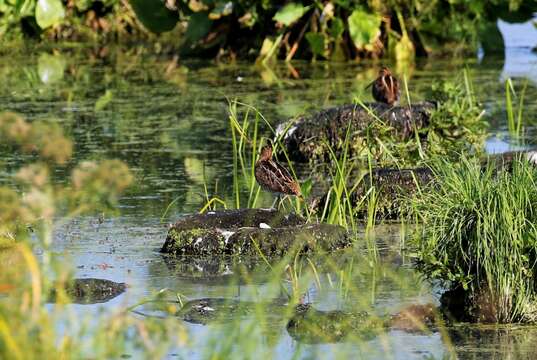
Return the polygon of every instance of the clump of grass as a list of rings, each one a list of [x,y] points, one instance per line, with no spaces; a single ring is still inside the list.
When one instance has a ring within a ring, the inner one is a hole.
[[[422,225],[416,245],[419,270],[428,278],[438,280],[449,289],[443,296],[443,303],[448,306],[456,303],[464,320],[504,323],[537,321],[537,250],[537,170],[524,160],[514,161],[510,170],[500,171],[492,165],[484,166],[478,162],[464,159],[458,164],[450,164],[444,161],[439,161],[432,165],[436,184],[430,191],[421,193],[413,201],[415,216]]]

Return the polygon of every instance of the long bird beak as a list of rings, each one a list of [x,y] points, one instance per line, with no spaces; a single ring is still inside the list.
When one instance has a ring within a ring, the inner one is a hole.
[[[374,84],[376,80],[374,80],[368,84],[364,89],[368,89],[369,88]]]

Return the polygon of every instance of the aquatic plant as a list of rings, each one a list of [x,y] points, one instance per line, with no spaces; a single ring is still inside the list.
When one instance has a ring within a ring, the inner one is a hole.
[[[505,82],[505,100],[507,116],[507,123],[509,132],[512,137],[516,139],[520,137],[522,130],[524,103],[525,94],[528,83],[528,80],[525,81],[522,89],[518,95],[516,92],[513,83],[511,79],[507,79]],[[513,97],[518,100],[518,102],[515,109],[513,102]]]
[[[418,268],[427,278],[438,280],[449,290],[443,295],[442,303],[456,318],[470,321],[507,323],[516,322],[532,322],[537,320],[537,261],[536,245],[537,241],[537,187],[536,180],[537,172],[534,166],[521,158],[517,159],[504,171],[491,164],[484,166],[479,162],[463,158],[459,163],[453,164],[440,160],[433,163],[432,168],[435,175],[434,186],[416,195],[413,201],[415,219],[419,225],[418,235],[414,242]]]

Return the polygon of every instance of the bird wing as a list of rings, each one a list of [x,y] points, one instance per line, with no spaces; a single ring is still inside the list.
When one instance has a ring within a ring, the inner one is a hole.
[[[287,169],[277,162],[272,160],[266,162],[267,169],[271,174],[270,178],[274,184],[280,191],[278,192],[295,194],[297,191],[297,185],[293,178]]]

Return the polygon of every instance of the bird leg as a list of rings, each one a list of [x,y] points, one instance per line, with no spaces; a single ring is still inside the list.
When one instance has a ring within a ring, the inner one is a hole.
[[[271,209],[278,210],[279,208],[280,202],[280,198],[281,194],[278,193],[273,203],[272,204]],[[278,202],[278,208],[275,207],[275,206]]]

